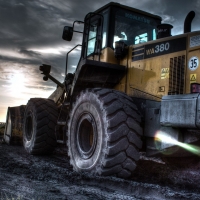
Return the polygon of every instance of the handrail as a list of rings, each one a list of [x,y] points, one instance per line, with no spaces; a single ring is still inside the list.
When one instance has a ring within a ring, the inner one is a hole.
[[[81,21],[76,20],[75,22],[74,20],[73,27],[73,32],[82,33],[84,32],[74,30],[75,24],[75,23],[82,24],[80,23],[85,24],[83,23],[85,22]]]
[[[69,51],[68,52],[66,55],[66,65],[65,76],[67,74],[67,70],[68,60],[68,54],[73,51],[73,50],[79,46],[83,46],[79,44],[74,47]]]

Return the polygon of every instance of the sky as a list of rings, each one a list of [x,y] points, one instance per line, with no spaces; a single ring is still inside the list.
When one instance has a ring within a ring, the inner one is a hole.
[[[71,26],[75,20],[83,20],[85,16],[88,12],[92,12],[110,2],[109,0],[50,0],[0,0],[0,122],[6,122],[6,117],[7,107],[26,105],[29,99],[35,97],[47,98],[56,89],[56,85],[50,80],[44,83],[43,77],[40,73],[39,68],[40,64],[47,64],[52,65],[51,74],[61,82],[64,80],[66,53],[77,44],[81,44],[82,35],[75,32],[71,42],[67,42],[62,39],[63,26]],[[183,28],[184,20],[189,11],[194,10],[196,14],[192,24],[192,31],[200,30],[200,1],[196,0],[124,0],[125,1],[115,0],[116,2],[142,10],[162,17],[162,23],[168,23],[173,25],[172,35],[183,34]],[[69,67],[69,72],[73,72],[80,55],[80,50],[77,50],[70,54]],[[81,30],[84,25],[80,25],[77,29]]]

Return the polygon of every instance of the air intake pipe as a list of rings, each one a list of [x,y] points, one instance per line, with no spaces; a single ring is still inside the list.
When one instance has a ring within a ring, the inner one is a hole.
[[[195,12],[194,11],[190,11],[186,17],[184,23],[184,33],[191,32],[191,26],[192,20],[193,20],[195,16]]]
[[[164,38],[164,37],[168,37],[172,36],[171,33],[171,29],[174,27],[172,25],[168,24],[161,24],[157,26],[157,39]]]

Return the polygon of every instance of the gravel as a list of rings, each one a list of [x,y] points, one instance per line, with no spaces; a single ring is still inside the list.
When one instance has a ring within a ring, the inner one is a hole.
[[[126,180],[115,177],[106,177],[94,176],[90,174],[80,174],[73,171],[67,155],[67,148],[64,146],[58,146],[51,156],[36,156],[28,155],[22,146],[9,146],[0,142],[0,200],[22,200],[26,199],[35,200],[57,200],[55,199],[64,200],[89,200],[87,199],[96,200],[106,199],[116,200],[120,199],[125,200],[141,200],[181,199],[200,200],[200,161],[199,157],[195,162],[180,166],[168,164],[157,158],[146,158],[144,153],[141,153],[141,156],[138,165],[131,178]]]

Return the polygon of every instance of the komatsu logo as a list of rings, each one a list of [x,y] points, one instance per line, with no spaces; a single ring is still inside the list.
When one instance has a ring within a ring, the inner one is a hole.
[[[168,42],[166,43],[162,43],[158,45],[157,44],[154,48],[148,49],[146,49],[146,55],[152,55],[150,54],[160,53],[166,51],[168,51],[170,48],[170,43]]]
[[[129,18],[130,19],[140,21],[144,23],[150,24],[150,20],[144,17],[142,17],[135,15],[127,13],[125,13],[125,17]]]

